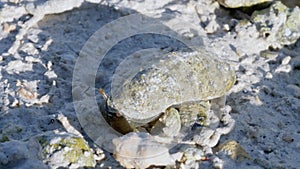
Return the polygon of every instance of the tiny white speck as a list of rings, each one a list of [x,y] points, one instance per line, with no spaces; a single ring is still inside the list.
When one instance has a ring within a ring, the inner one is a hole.
[[[292,33],[288,27],[286,30],[285,28],[285,36],[290,36]]]

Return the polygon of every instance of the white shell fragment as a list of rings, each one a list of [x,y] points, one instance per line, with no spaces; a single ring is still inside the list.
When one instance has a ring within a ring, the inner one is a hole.
[[[181,158],[182,154],[175,154],[173,155],[169,154],[168,149],[166,146],[156,141],[150,134],[142,132],[135,133],[131,132],[121,137],[113,139],[114,149],[114,155],[116,160],[120,162],[121,165],[127,168],[146,168],[152,166],[164,166],[175,165],[175,161]]]
[[[176,52],[165,54],[158,58],[155,64],[153,60],[151,66],[140,71],[129,81],[114,88],[118,91],[112,95],[112,100],[116,109],[130,121],[144,124],[152,120],[166,110],[170,105],[179,104],[184,102],[202,100],[209,100],[223,96],[233,85],[235,81],[235,73],[228,63],[222,61],[212,54],[204,49],[200,49],[195,52]]]

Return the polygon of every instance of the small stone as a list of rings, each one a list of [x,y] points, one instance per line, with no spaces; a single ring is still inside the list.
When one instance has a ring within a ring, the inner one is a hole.
[[[26,56],[25,59],[26,62],[35,63],[42,63],[40,59],[39,58],[35,58],[31,56]]]
[[[273,75],[269,72],[267,72],[265,76],[266,79],[272,79],[273,77]]]
[[[258,105],[263,105],[263,103],[260,99],[259,96],[255,96],[255,104]]]
[[[292,137],[288,135],[284,135],[282,138],[282,140],[288,143],[290,143],[294,141],[293,137]]]
[[[45,43],[41,49],[43,51],[44,51],[48,50],[48,48],[53,42],[53,40],[52,39],[48,39]]]
[[[20,106],[20,101],[16,99],[16,101],[15,99],[13,103],[12,101],[12,105],[11,103],[10,107],[15,108]]]
[[[53,70],[49,71],[48,71],[44,73],[45,77],[46,75],[48,79],[56,79],[58,77],[56,73],[54,72],[56,71],[51,71]]]
[[[259,4],[266,2],[270,2],[273,0],[249,0],[251,1],[247,0],[218,0],[219,3],[223,6],[229,8],[233,8],[248,7]]]
[[[292,33],[290,29],[288,28],[286,28],[285,31],[284,35],[286,36],[290,36]]]
[[[150,58],[152,57],[152,64],[147,63],[150,67],[141,69],[138,65],[136,68],[132,69],[133,60],[124,62],[118,68],[118,72],[114,74],[115,80],[114,86],[111,92],[112,94],[111,100],[112,100],[115,108],[130,121],[139,121],[142,125],[150,122],[161,115],[169,106],[179,103],[193,101],[205,101],[221,97],[234,85],[236,77],[234,69],[227,63],[221,60],[213,53],[209,52],[204,48],[197,48],[197,51],[193,52],[175,52],[166,54],[161,51],[151,53]],[[125,78],[124,73],[130,71],[137,76]],[[123,82],[127,79],[132,79],[125,83]],[[160,104],[157,104],[157,100],[160,100]],[[179,93],[173,91],[180,91]]]
[[[213,165],[214,169],[223,169],[224,163],[224,161],[217,157],[216,156],[213,160]]]
[[[22,51],[30,55],[36,55],[40,52],[38,50],[33,43],[26,43],[19,49]]]
[[[288,56],[283,59],[281,64],[284,65],[286,65],[290,62],[291,58],[292,57]]]
[[[279,73],[284,72],[282,73],[287,73],[291,72],[292,68],[291,65],[280,65],[279,67],[275,69],[275,73]]]
[[[249,155],[240,144],[233,140],[229,141],[228,141],[218,146],[218,151],[222,151],[229,155],[229,156],[231,159],[241,161],[245,159],[250,159],[250,157]]]
[[[224,24],[223,26],[223,30],[226,31],[230,31],[230,26],[228,24]]]
[[[271,51],[267,50],[263,51],[260,52],[260,56],[267,59],[266,61],[272,61],[276,59],[278,55],[278,52]]]
[[[271,94],[272,93],[272,89],[268,86],[262,86],[262,90],[267,94]]]
[[[16,29],[16,25],[12,24],[4,23],[3,26],[3,32],[7,33],[11,33],[10,32],[15,30]]]
[[[214,20],[211,20],[207,26],[205,27],[205,31],[207,34],[211,34],[217,31],[220,27],[218,23]]]

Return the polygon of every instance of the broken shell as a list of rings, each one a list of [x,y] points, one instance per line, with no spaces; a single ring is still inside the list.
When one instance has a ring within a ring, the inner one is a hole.
[[[131,132],[121,137],[113,139],[114,149],[114,155],[116,160],[120,162],[121,165],[127,168],[146,168],[152,166],[164,166],[175,165],[175,161],[181,159],[182,155],[181,153],[172,155],[169,152],[168,148],[164,145],[156,141],[150,134],[142,132],[135,133]]]
[[[112,93],[112,99],[114,107],[131,122],[139,124],[145,124],[155,119],[171,105],[179,104],[185,102],[201,100],[209,100],[223,96],[232,87],[235,82],[235,73],[228,63],[222,61],[212,54],[203,49],[199,49],[199,51],[193,52],[180,52],[165,54],[160,57],[154,57],[157,61],[151,61],[152,65],[138,72],[131,80],[118,84],[113,84]]]

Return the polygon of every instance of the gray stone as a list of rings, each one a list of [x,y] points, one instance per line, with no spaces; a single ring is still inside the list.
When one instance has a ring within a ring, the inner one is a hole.
[[[116,109],[130,121],[144,124],[151,121],[165,111],[169,106],[179,104],[184,102],[202,100],[210,100],[224,96],[228,90],[232,87],[235,81],[235,73],[232,67],[227,63],[219,59],[218,57],[202,48],[199,48],[198,51],[188,53],[182,52],[170,53],[166,55],[161,55],[156,62],[152,61],[154,63],[149,67],[137,72],[133,78],[121,83],[114,84],[112,92],[112,100]]]
[[[270,2],[273,0],[218,0],[219,3],[225,7],[232,8],[248,7],[259,4],[266,2]]]

